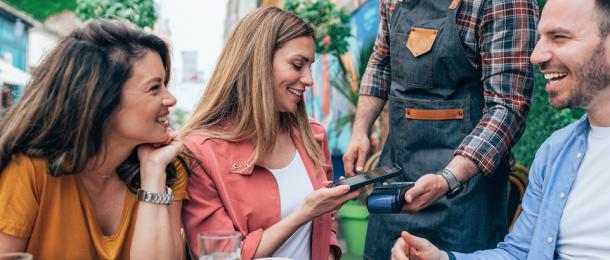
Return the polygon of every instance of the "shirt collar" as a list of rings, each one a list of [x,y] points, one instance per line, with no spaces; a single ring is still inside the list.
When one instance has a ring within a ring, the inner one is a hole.
[[[588,115],[586,112],[581,118],[577,120],[575,124],[576,124],[575,133],[577,136],[583,135],[586,137],[590,129],[590,123],[588,119]]]

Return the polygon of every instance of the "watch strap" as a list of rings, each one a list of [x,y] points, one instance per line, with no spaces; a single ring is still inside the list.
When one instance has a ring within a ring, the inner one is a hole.
[[[164,193],[156,193],[150,192],[140,189],[139,188],[136,192],[136,197],[138,201],[155,204],[168,205],[170,205],[173,201],[173,192],[171,188],[166,186],[166,192]]]
[[[451,198],[458,194],[462,189],[462,185],[457,178],[453,172],[448,169],[444,168],[438,172],[447,182],[449,187],[449,190],[446,197]]]

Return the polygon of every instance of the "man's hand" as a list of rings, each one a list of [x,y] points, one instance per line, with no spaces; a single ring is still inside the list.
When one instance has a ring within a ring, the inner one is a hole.
[[[449,187],[447,182],[441,175],[433,174],[426,174],[417,180],[414,186],[405,193],[405,204],[402,209],[403,212],[412,213],[418,212],[434,203],[447,194]]]
[[[354,134],[351,139],[347,149],[343,157],[345,175],[349,177],[354,175],[363,171],[364,164],[366,160],[367,155],[370,149],[370,140],[367,134]]]
[[[431,205],[447,194],[449,187],[447,182],[441,175],[433,174],[427,174],[418,179],[414,187],[407,191],[404,198],[406,203],[402,210],[403,212],[414,213],[419,211]],[[464,183],[479,171],[478,167],[472,160],[460,155],[456,155],[449,163],[446,168],[453,172],[460,183]]]
[[[405,231],[400,234],[402,235],[397,240],[391,252],[391,259],[394,260],[448,260],[448,256],[446,252],[440,250],[428,241],[428,240],[414,236]]]
[[[352,136],[350,142],[343,158],[344,164],[345,175],[349,177],[354,175],[358,172],[362,171],[370,149],[370,145],[369,132],[374,122],[383,108],[386,101],[378,97],[363,95],[358,97],[358,103],[355,120],[354,121],[352,131]]]

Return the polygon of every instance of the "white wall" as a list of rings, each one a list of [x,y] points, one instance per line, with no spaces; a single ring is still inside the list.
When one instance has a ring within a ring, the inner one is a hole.
[[[248,13],[258,7],[258,0],[228,0],[227,7],[227,14],[225,22],[224,34],[224,38],[226,39],[239,19],[240,19]]]
[[[41,27],[39,26],[33,28],[30,30],[28,48],[28,67],[33,68],[37,67],[40,63],[43,57],[58,44],[60,37],[56,34],[49,32]]]

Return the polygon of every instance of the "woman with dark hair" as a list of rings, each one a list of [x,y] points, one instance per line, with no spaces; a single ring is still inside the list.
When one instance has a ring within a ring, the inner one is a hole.
[[[271,256],[288,257],[294,259],[339,259],[340,253],[334,232],[331,228],[332,212],[348,200],[357,196],[357,191],[350,192],[347,185],[331,188],[325,188],[332,177],[332,167],[324,128],[319,123],[308,120],[303,99],[304,92],[313,82],[310,67],[314,60],[314,30],[295,15],[274,7],[259,8],[247,15],[238,23],[228,39],[202,98],[185,127],[184,145],[200,163],[193,166],[187,189],[190,199],[183,208],[183,222],[193,253],[198,253],[197,235],[202,232],[216,230],[235,230],[242,234],[241,255],[243,260]]]
[[[180,231],[180,207],[185,197],[186,171],[175,158],[182,144],[168,126],[168,109],[177,102],[166,87],[170,76],[170,60],[168,46],[160,38],[133,26],[117,21],[98,20],[89,22],[63,39],[34,72],[23,97],[6,115],[0,123],[0,247],[0,252],[26,251],[41,259],[179,259],[182,255],[182,243]]]

